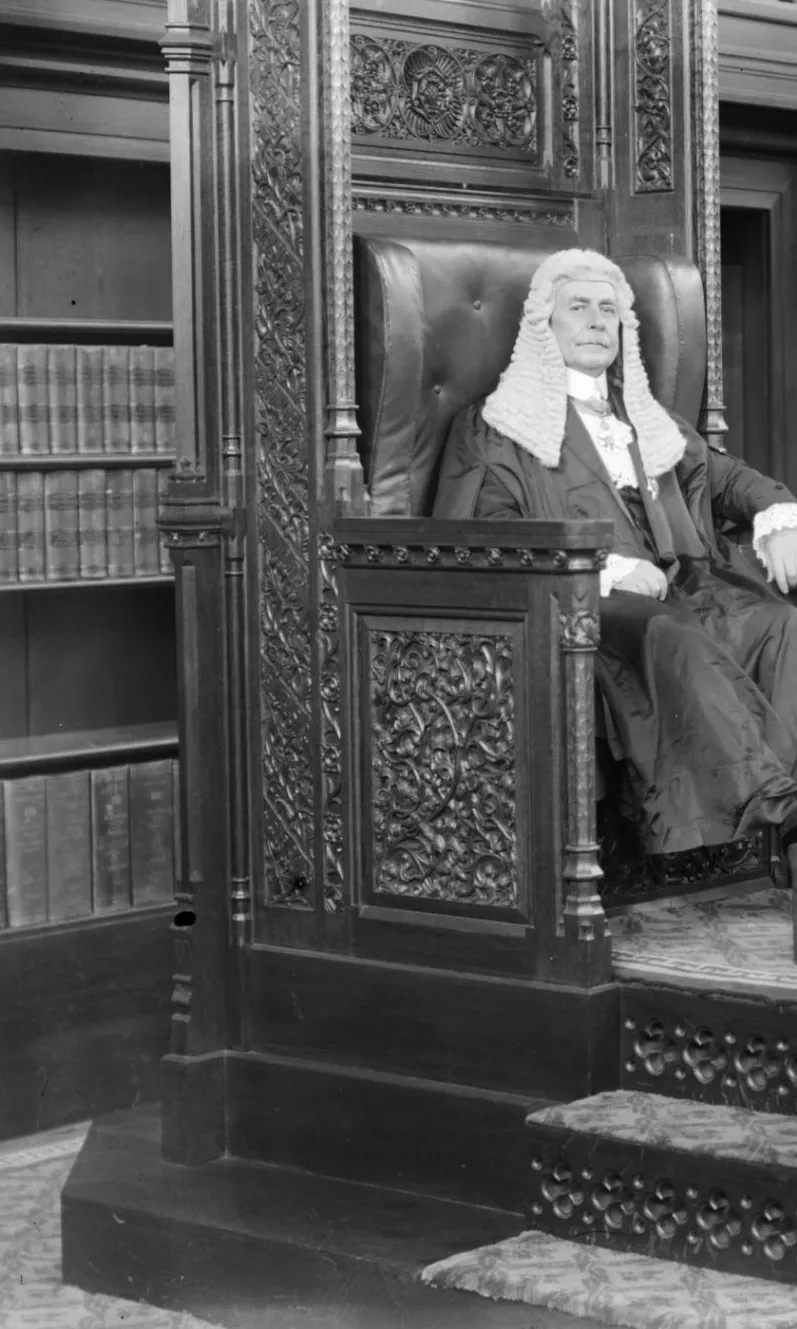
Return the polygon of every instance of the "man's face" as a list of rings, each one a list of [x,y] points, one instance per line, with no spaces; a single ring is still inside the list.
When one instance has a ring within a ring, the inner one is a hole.
[[[619,314],[614,287],[608,280],[580,280],[565,281],[558,289],[551,319],[551,327],[561,350],[566,366],[597,378],[613,363],[619,351]]]

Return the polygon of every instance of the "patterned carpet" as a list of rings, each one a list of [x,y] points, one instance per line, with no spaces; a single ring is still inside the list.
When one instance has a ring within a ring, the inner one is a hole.
[[[797,970],[792,953],[791,892],[771,888],[725,898],[697,900],[681,897],[637,906],[611,919],[614,976],[628,980],[772,996],[785,1000],[797,1000]]]
[[[87,1130],[87,1126],[69,1128],[29,1140],[0,1146],[0,1324],[3,1329],[207,1329],[204,1323],[184,1313],[165,1312],[149,1306],[88,1294],[60,1283],[60,1192]]]
[[[653,1147],[673,1148],[686,1153],[791,1168],[797,1167],[797,1120],[791,1116],[755,1113],[741,1107],[716,1105],[671,1098],[630,1090],[620,1090],[603,1093],[569,1103],[552,1106],[531,1114],[527,1121],[580,1133],[600,1134],[604,1138],[644,1144]]]
[[[753,1278],[736,1277],[629,1254],[567,1242],[540,1233],[527,1232],[505,1242],[458,1255],[425,1269],[422,1280],[440,1288],[456,1288],[496,1300],[514,1301],[590,1317],[603,1324],[638,1329],[794,1329],[797,1325],[797,1290]]]

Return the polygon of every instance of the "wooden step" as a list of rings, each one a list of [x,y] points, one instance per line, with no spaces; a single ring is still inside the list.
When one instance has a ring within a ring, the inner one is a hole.
[[[766,996],[755,998],[724,993],[640,984],[623,984],[620,989],[620,1088],[743,1108],[759,1112],[797,1115],[797,1003]]]
[[[561,1238],[604,1245],[649,1256],[797,1285],[797,1122],[791,1117],[621,1090],[534,1112],[527,1117],[530,1180],[528,1214],[532,1227]]]

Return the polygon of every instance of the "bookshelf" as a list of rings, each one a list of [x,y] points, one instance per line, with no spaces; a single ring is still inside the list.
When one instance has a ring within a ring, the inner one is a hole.
[[[7,1070],[0,1084],[0,1139],[157,1096],[157,1066],[166,1038],[175,865],[179,852],[174,600],[171,564],[157,530],[157,509],[174,456],[169,169],[163,153],[169,113],[157,42],[157,3],[151,4],[152,30],[133,38],[119,18],[132,6],[93,7],[96,31],[82,23],[82,0],[73,0],[74,30],[20,23],[20,11],[0,0],[0,39],[13,54],[0,73],[0,101],[14,108],[0,137],[0,627],[4,648],[0,655],[0,1052]],[[2,88],[35,68],[35,117],[18,87]],[[57,113],[66,95],[76,111],[66,125]]]

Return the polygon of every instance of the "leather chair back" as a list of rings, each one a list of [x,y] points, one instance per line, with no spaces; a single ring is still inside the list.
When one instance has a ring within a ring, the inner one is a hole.
[[[485,243],[358,238],[355,243],[355,297],[357,384],[362,457],[371,496],[371,514],[376,517],[430,515],[442,452],[453,415],[492,390],[511,355],[531,277],[548,251]],[[644,255],[617,259],[635,292],[642,347],[654,393],[663,404],[695,424],[702,397],[706,353],[704,299],[699,273],[691,262],[679,257]]]

